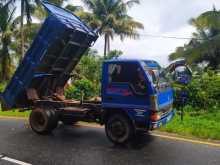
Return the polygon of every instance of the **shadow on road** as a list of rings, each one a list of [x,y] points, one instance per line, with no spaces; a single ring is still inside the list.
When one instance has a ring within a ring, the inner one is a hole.
[[[114,145],[113,148],[121,150],[141,150],[143,148],[147,147],[148,144],[152,143],[152,142],[154,139],[154,137],[149,134],[145,133],[146,134],[140,134],[136,136],[133,140],[126,144],[122,145]]]

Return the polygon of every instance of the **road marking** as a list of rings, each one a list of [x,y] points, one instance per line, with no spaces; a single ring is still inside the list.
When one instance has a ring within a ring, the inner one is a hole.
[[[31,164],[21,161],[11,158],[8,157],[3,155],[0,155],[0,159],[3,160],[16,164],[21,165],[31,165]]]
[[[174,140],[179,141],[183,141],[192,143],[197,144],[202,144],[211,146],[218,147],[220,148],[220,143],[216,143],[204,141],[198,140],[188,139],[180,137],[171,136],[167,135],[155,134],[156,133],[151,133],[149,134],[156,137],[160,137],[162,138]]]

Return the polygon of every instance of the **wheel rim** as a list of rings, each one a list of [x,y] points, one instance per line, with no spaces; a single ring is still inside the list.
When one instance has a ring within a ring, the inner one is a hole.
[[[44,115],[40,112],[35,112],[32,117],[33,118],[32,121],[32,125],[34,128],[35,129],[39,131],[43,130],[46,123],[46,121]]]
[[[112,139],[116,141],[120,141],[125,138],[126,134],[127,134],[127,130],[125,124],[120,120],[114,120],[110,122],[109,125],[108,129],[111,137],[112,137]]]

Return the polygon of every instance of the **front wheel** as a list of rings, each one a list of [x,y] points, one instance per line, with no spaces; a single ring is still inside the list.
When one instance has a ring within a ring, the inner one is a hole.
[[[105,124],[105,131],[107,136],[109,140],[115,144],[123,144],[133,139],[135,131],[131,121],[124,115],[120,114],[115,114],[111,116],[107,119],[107,120]]]

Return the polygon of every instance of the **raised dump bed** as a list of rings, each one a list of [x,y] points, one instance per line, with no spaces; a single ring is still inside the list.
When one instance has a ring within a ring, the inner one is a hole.
[[[38,96],[40,98],[49,96],[57,91],[57,87],[63,87],[66,83],[70,77],[71,72],[79,61],[81,57],[84,53],[96,40],[98,36],[88,27],[76,16],[70,12],[47,2],[41,2],[49,14],[39,31],[21,63],[18,67],[11,80],[7,86],[5,90],[1,95],[1,99],[3,107],[3,109],[8,109],[17,107],[20,108],[25,108],[30,107],[31,104],[27,96],[27,89],[34,89]]]

